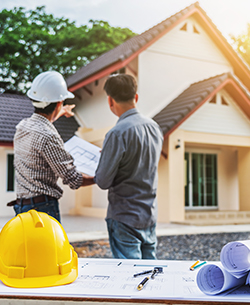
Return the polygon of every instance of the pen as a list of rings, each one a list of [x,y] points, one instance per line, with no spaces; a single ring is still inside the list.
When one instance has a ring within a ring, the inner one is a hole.
[[[154,278],[155,273],[163,273],[163,267],[154,267],[154,269],[152,270],[145,271],[140,273],[134,274],[134,278],[135,277],[146,274],[151,273],[153,273],[151,277]]]
[[[149,271],[145,271],[140,273],[134,274],[134,278],[135,277],[146,274],[150,273],[154,270],[147,270]]]
[[[141,290],[143,288],[150,278],[151,277],[145,277],[142,281],[137,287],[138,290]]]
[[[197,260],[190,268],[191,271],[192,269],[193,268],[201,261]]]
[[[196,269],[197,268],[201,267],[202,265],[206,264],[206,260],[205,262],[203,262],[195,266],[191,269],[192,271]]]

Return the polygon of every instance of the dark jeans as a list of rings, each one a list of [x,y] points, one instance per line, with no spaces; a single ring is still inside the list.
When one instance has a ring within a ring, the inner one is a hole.
[[[60,223],[60,218],[59,205],[58,200],[55,198],[51,200],[50,201],[47,197],[47,201],[42,202],[34,204],[24,205],[23,206],[21,202],[19,206],[19,204],[15,204],[13,207],[16,214],[17,215],[21,213],[26,212],[32,209],[39,211],[37,212],[42,212],[46,213],[51,216],[58,220]]]
[[[156,225],[143,229],[137,229],[124,224],[118,221],[111,219],[106,219],[109,236],[110,247],[114,258],[129,259],[156,259],[156,249],[157,243],[156,230]]]

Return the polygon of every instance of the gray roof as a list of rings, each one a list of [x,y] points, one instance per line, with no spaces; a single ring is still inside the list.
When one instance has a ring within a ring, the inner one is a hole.
[[[66,79],[68,87],[75,85],[80,82],[114,64],[125,60],[138,51],[158,36],[172,25],[182,17],[186,15],[190,11],[197,8],[204,14],[209,22],[220,38],[227,46],[236,56],[243,64],[247,69],[249,69],[245,62],[239,56],[206,14],[204,10],[200,6],[198,2],[194,3],[174,15],[166,19],[160,23],[141,34],[133,37],[120,45],[102,55],[85,66],[79,69],[76,73]]]
[[[0,97],[0,142],[12,143],[15,132],[15,127],[23,118],[30,117],[34,111],[34,108],[30,100],[25,95],[7,94],[2,94]],[[66,141],[76,133],[74,132],[78,129],[79,125],[73,117],[69,118],[61,117],[54,124],[61,136],[64,141]]]
[[[164,134],[171,132],[175,128],[189,116],[189,114],[202,104],[206,99],[211,94],[226,80],[230,78],[237,82],[238,85],[247,97],[250,100],[249,93],[241,84],[233,74],[229,73],[225,73],[196,83],[191,85],[182,93],[170,103],[156,115],[153,118],[160,126],[162,129]]]

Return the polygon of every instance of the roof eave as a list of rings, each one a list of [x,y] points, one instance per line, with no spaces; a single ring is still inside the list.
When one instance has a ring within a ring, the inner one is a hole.
[[[194,12],[198,9],[194,8],[193,9],[189,11],[175,22],[164,30],[134,53],[130,56],[123,60],[115,63],[104,69],[84,79],[76,84],[69,86],[68,90],[72,92],[93,82],[114,72],[115,71],[120,69],[124,67],[128,64],[141,53],[150,46],[170,31],[178,24],[194,13]]]
[[[213,23],[200,6],[194,5],[191,9],[187,10],[187,12],[180,17],[176,18],[176,21],[174,22],[164,30],[131,55],[123,60],[118,61],[111,65],[99,71],[75,84],[69,86],[69,91],[73,92],[80,88],[85,86],[118,70],[124,67],[146,49],[170,31],[180,23],[190,16],[195,15],[199,22],[204,26],[211,38],[222,50],[224,54],[227,58],[234,68],[234,72],[241,80],[250,91],[250,71],[248,67],[243,63],[243,61],[233,49],[217,28],[213,24]],[[178,13],[175,15],[178,16]]]
[[[197,17],[201,24],[204,26],[211,38],[218,46],[223,52],[224,54],[232,65],[234,69],[234,74],[238,76],[247,87],[249,90],[250,88],[250,71],[248,67],[244,64],[242,59],[239,56],[233,49],[224,37],[220,32],[213,24],[209,17],[203,12],[202,8],[197,9],[196,7],[194,10],[197,15]]]
[[[248,97],[246,95],[240,88],[238,84],[231,78],[229,78],[224,81],[213,91],[208,95],[207,94],[206,98],[195,107],[185,116],[165,134],[164,135],[164,139],[168,138],[171,133],[172,133],[185,121],[205,103],[221,90],[224,88],[237,102],[240,107],[249,118],[250,120],[250,101]]]
[[[10,142],[0,141],[0,147],[13,147],[13,142]]]

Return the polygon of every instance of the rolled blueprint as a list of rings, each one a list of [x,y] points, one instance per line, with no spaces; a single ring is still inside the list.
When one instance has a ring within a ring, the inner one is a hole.
[[[249,273],[250,267],[250,240],[245,240],[243,241],[237,241],[231,242],[225,245],[222,249],[220,255],[220,260],[224,268],[233,275],[238,278],[239,278]]]
[[[201,268],[198,273],[196,279],[197,285],[202,292],[208,295],[215,295],[223,292],[230,289],[238,287],[244,284],[245,284],[246,279],[246,275],[240,278],[235,277],[226,270],[225,270],[220,262],[217,263],[209,264],[208,264]]]

